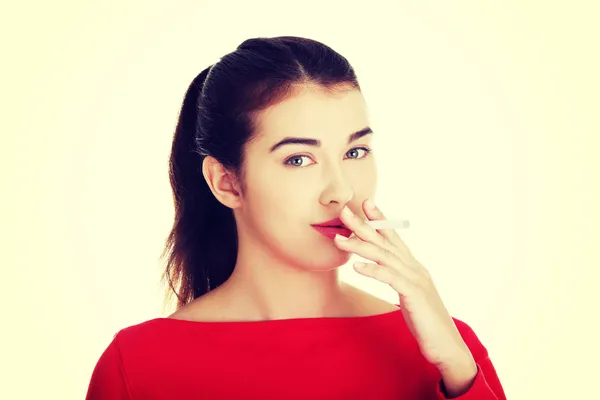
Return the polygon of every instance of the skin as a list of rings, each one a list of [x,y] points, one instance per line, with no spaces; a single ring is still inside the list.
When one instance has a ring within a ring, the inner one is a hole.
[[[457,397],[469,390],[479,370],[474,359],[443,303],[427,269],[415,259],[409,249],[393,229],[374,230],[365,221],[386,218],[374,204],[368,202],[375,192],[377,174],[373,153],[368,154],[357,146],[371,148],[372,135],[366,135],[348,145],[348,135],[370,126],[364,100],[359,90],[350,90],[333,94],[308,84],[284,101],[267,109],[258,116],[258,136],[245,149],[245,186],[214,159],[207,157],[203,165],[203,173],[217,199],[234,210],[239,236],[239,251],[234,273],[226,283],[196,301],[213,300],[213,307],[230,319],[260,320],[345,316],[356,315],[357,304],[366,302],[367,297],[339,280],[337,270],[354,254],[373,261],[361,267],[354,265],[356,272],[389,285],[398,292],[402,314],[424,357],[440,371],[445,393],[451,397]],[[321,235],[310,225],[332,219],[338,216],[353,233],[351,238],[336,237],[334,241]],[[271,146],[289,136],[319,139],[321,147],[294,144],[284,146],[273,152]]]
[[[316,85],[303,85],[292,96],[257,115],[257,136],[245,147],[245,185],[212,158],[207,156],[203,165],[203,173],[215,197],[223,204],[233,209],[238,228],[239,246],[237,263],[230,279],[207,296],[212,294],[246,320],[260,320],[351,315],[359,312],[356,297],[357,291],[339,280],[337,269],[350,259],[350,254],[336,246],[333,240],[320,234],[311,225],[338,217],[346,205],[361,215],[361,202],[375,194],[377,174],[374,154],[358,148],[364,147],[372,149],[372,134],[368,134],[348,145],[348,137],[353,133],[370,126],[364,99],[359,89],[348,89],[331,93]],[[271,152],[272,145],[287,137],[313,138],[322,142],[320,147],[298,144],[285,145]]]
[[[369,263],[354,263],[354,269],[361,274],[390,285],[399,295],[399,301],[404,319],[411,333],[417,342],[424,358],[439,370],[443,381],[443,390],[447,397],[454,398],[466,393],[472,385],[478,373],[478,368],[470,350],[464,341],[446,308],[427,269],[417,261],[394,229],[372,229],[363,218],[355,214],[348,208],[344,208],[341,220],[356,236],[349,238],[337,235],[334,241],[339,248],[373,261]],[[386,220],[385,215],[376,205],[367,200],[361,204],[368,220]]]

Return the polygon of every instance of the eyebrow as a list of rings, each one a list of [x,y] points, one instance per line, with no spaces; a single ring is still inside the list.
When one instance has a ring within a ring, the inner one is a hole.
[[[278,148],[285,145],[294,144],[298,144],[319,147],[321,146],[321,141],[317,139],[308,138],[290,137],[286,137],[271,147],[270,152],[274,152]],[[353,133],[348,137],[348,144],[359,139],[368,134],[373,134],[371,127],[367,127],[363,129]]]

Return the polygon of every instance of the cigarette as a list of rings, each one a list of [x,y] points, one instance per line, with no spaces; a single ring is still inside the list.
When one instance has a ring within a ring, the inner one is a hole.
[[[365,222],[375,229],[393,229],[410,228],[410,220],[368,220]]]

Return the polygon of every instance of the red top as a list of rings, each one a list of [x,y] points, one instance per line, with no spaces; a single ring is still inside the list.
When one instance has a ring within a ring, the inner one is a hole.
[[[425,360],[404,321],[401,309],[386,314],[344,318],[311,318],[241,322],[199,322],[162,318],[154,319],[120,330],[98,360],[91,377],[86,400],[148,399],[261,400],[277,399],[346,400],[358,399],[399,400],[433,400],[446,399],[441,390],[441,376],[436,368]],[[469,391],[457,399],[465,400],[501,400],[506,398],[495,370],[484,346],[466,323],[454,318],[455,324],[478,364],[478,373]]]

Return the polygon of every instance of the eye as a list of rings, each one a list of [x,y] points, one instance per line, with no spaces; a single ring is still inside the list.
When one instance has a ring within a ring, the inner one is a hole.
[[[302,161],[296,162],[294,163],[293,161],[301,160],[304,158],[310,158],[309,156],[305,155],[299,155],[297,156],[293,156],[287,159],[284,163],[284,164],[289,165],[295,167],[301,167]]]
[[[346,154],[348,154],[352,152],[356,152],[359,150],[363,150],[365,153],[364,157],[361,158],[365,158],[371,153],[371,149],[366,147],[357,147],[352,149]]]
[[[311,158],[307,155],[297,155],[289,158],[284,162],[285,165],[289,165],[293,167],[307,167],[303,165],[301,160],[304,158]],[[363,159],[369,156],[372,150],[367,147],[356,147],[347,152],[346,154],[357,154],[361,150],[366,154],[361,158]],[[357,156],[351,156],[350,159],[361,159]],[[299,162],[293,162],[299,160]]]

